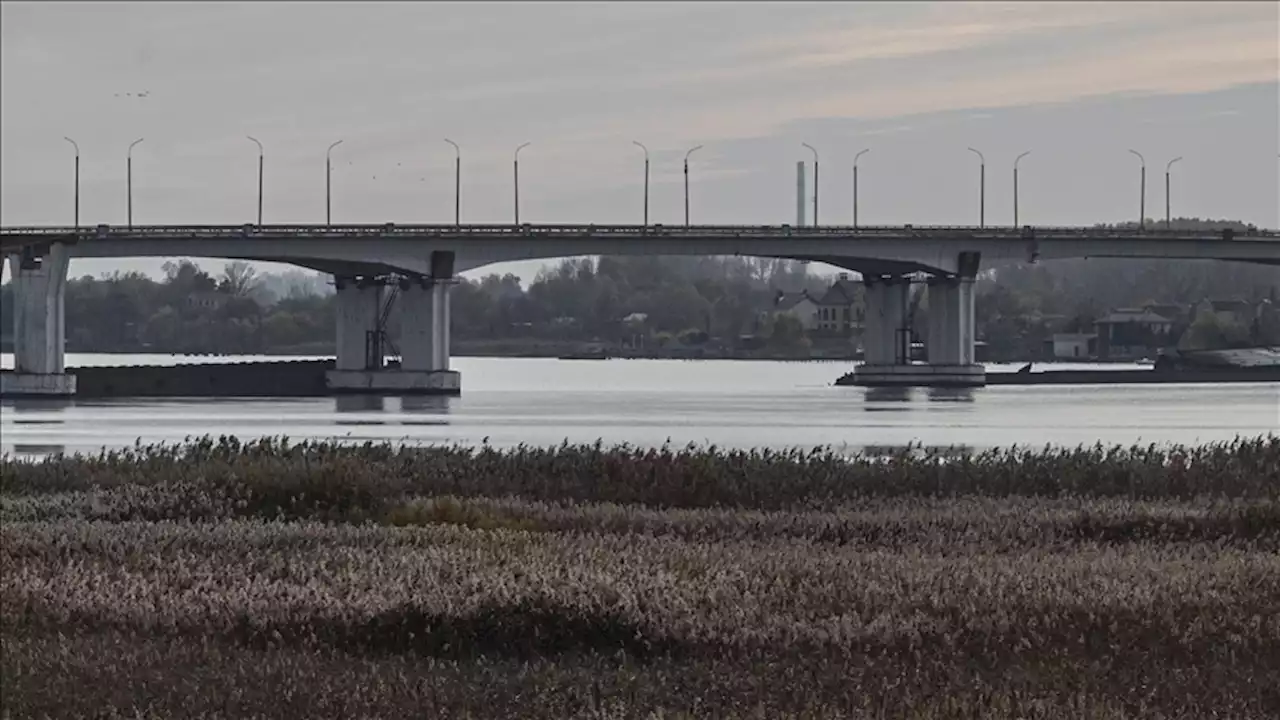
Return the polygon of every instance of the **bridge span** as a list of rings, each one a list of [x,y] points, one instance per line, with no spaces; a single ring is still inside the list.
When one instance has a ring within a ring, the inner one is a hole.
[[[1280,265],[1280,233],[1274,230],[1220,231],[1046,227],[642,225],[408,225],[390,223],[354,225],[206,225],[39,227],[0,227],[0,253],[9,260],[15,284],[15,372],[3,374],[0,394],[74,394],[74,378],[64,372],[63,295],[69,260],[76,257],[207,257],[291,263],[333,275],[338,294],[337,361],[328,381],[333,392],[460,393],[460,377],[449,368],[449,290],[458,273],[501,262],[585,255],[744,255],[818,261],[862,273],[866,289],[865,364],[854,373],[866,385],[982,385],[986,374],[974,360],[973,282],[980,267],[1066,258],[1152,258],[1230,261]],[[909,274],[929,275],[928,364],[910,362]],[[382,361],[388,347],[385,324],[391,302],[401,303],[400,368],[388,369]]]

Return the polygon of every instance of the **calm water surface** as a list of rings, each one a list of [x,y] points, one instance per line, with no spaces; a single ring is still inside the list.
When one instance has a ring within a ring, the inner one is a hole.
[[[1280,432],[1280,384],[989,387],[971,391],[887,391],[834,387],[831,383],[852,366],[844,362],[687,361],[650,360],[563,361],[551,359],[455,358],[452,365],[463,374],[463,394],[460,398],[184,399],[81,401],[5,401],[0,408],[0,452],[23,454],[87,451],[142,442],[177,442],[188,436],[230,434],[245,438],[268,435],[425,443],[557,444],[563,441],[651,445],[695,443],[737,447],[835,446],[849,451],[906,445],[986,447],[1020,445],[1156,442],[1193,443]],[[72,354],[68,365],[118,365],[249,360],[261,358],[196,358]],[[990,366],[991,372],[1010,371],[1015,366]],[[11,368],[12,356],[5,355],[0,364]],[[1093,366],[1045,365],[1037,369]]]

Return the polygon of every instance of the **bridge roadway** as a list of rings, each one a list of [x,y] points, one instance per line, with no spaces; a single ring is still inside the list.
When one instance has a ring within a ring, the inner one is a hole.
[[[71,257],[206,257],[285,262],[327,272],[369,274],[403,272],[430,275],[430,253],[440,250],[455,254],[454,271],[465,271],[498,262],[589,255],[748,255],[818,261],[870,274],[957,273],[959,253],[978,253],[983,266],[1073,257],[1114,257],[1227,260],[1280,265],[1280,231],[1250,229],[1246,232],[1114,229],[1082,227],[869,226],[627,225],[509,225],[406,225],[390,223],[351,225],[199,225],[42,227],[0,227],[0,254],[10,254],[30,246],[66,243]]]

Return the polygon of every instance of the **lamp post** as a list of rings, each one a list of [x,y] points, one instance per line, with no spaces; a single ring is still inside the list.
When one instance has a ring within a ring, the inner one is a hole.
[[[864,154],[869,152],[869,148],[856,152],[853,162],[853,227],[858,228],[858,159]]]
[[[1183,157],[1179,156],[1167,162],[1165,177],[1166,211],[1166,229],[1171,231],[1171,217],[1170,194],[1170,173],[1172,165],[1180,161]]]
[[[801,142],[802,146],[810,150],[814,157],[814,182],[813,211],[812,226],[816,227],[818,224],[818,189],[819,191],[818,178],[819,162],[818,153],[815,148],[807,143]]]
[[[131,155],[133,147],[142,142],[144,138],[139,138],[131,143],[128,148],[127,155],[127,227],[132,230],[132,162]]]
[[[514,196],[514,223],[519,226],[519,171],[518,158],[521,150],[532,143],[526,142],[516,147],[513,158]]]
[[[325,184],[325,196],[326,226],[331,225],[331,153],[334,148],[343,143],[341,139],[331,144],[326,151]]]
[[[684,224],[687,229],[690,223],[689,180],[689,159],[692,154],[703,147],[703,145],[698,145],[688,150],[685,155],[683,164],[684,184]]]
[[[1138,157],[1141,163],[1140,178],[1140,207],[1139,230],[1143,230],[1145,226],[1145,160],[1141,153],[1129,148],[1128,152]]]
[[[644,144],[633,140],[633,144],[641,148],[644,153],[644,180],[643,203],[643,224],[647,229],[648,223],[649,193],[650,161],[649,152]]]
[[[64,139],[72,145],[75,153],[74,158],[74,203],[73,207],[75,228],[79,229],[79,207],[80,185],[80,152],[78,148],[78,144],[70,138],[64,136]]]
[[[252,136],[245,136],[257,145],[259,153],[258,160],[258,170],[257,181],[258,185],[257,194],[257,225],[261,229],[263,217],[263,183],[264,155],[262,143]]]
[[[985,228],[985,158],[981,152],[969,146],[968,150],[976,154],[980,160],[980,228]]]
[[[452,146],[455,150],[455,226],[460,226],[460,176],[461,158],[460,149],[457,143],[445,137],[444,141]]]
[[[1015,159],[1013,166],[1013,224],[1015,228],[1019,226],[1018,201],[1018,177],[1019,171],[1018,166],[1021,159],[1032,152],[1029,150],[1018,155]]]

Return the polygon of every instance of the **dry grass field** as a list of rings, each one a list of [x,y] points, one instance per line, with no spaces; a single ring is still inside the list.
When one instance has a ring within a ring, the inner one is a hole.
[[[885,458],[693,448],[652,450],[582,446],[466,450],[209,440],[37,462],[0,461],[0,715],[6,718],[1192,718],[1280,718],[1280,437],[1209,446],[1011,450],[944,458],[916,450]]]

